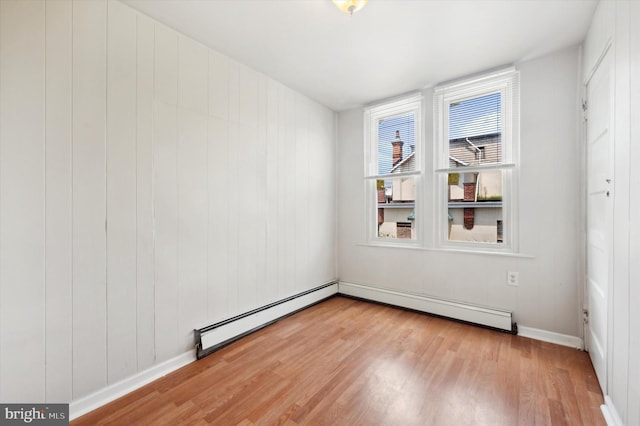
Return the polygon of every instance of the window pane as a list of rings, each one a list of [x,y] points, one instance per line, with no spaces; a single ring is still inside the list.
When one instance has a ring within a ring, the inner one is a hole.
[[[447,180],[448,192],[448,240],[453,241],[461,241],[491,243],[503,243],[503,210],[502,206],[503,198],[503,172],[499,170],[492,170],[483,172],[455,173],[450,173]]]
[[[415,114],[412,112],[398,115],[378,120],[377,124],[378,142],[377,140],[378,152],[378,175],[392,173],[413,171],[416,169],[415,162]]]
[[[377,182],[378,230],[378,237],[384,238],[415,239],[415,196],[416,178],[412,176],[402,178],[379,180]]]
[[[502,162],[502,125],[501,94],[498,92],[449,104],[449,167],[464,167],[498,163]]]

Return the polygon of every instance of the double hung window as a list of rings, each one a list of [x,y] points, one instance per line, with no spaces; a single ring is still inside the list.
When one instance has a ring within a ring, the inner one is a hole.
[[[367,223],[367,240],[371,242],[390,242],[415,243],[419,240],[420,194],[422,131],[421,127],[422,113],[422,95],[413,96],[365,110],[365,176]]]
[[[436,202],[436,241],[439,246],[452,247],[479,248],[500,251],[514,251],[517,245],[516,204],[518,145],[518,74],[513,68],[492,75],[435,88],[434,100],[435,128],[435,193],[438,198]]]

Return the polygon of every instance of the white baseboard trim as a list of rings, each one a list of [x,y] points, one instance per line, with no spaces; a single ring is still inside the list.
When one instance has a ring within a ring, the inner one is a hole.
[[[191,350],[166,361],[162,362],[134,375],[113,384],[107,386],[91,394],[71,402],[69,408],[69,416],[71,421],[118,398],[176,370],[196,360],[195,353]]]
[[[401,292],[396,290],[384,289],[371,286],[340,281],[338,285],[338,292],[342,294],[434,314],[502,329],[509,330],[511,322],[511,313],[503,311],[486,308],[414,294]],[[579,337],[518,325],[518,335],[534,339],[579,349],[584,349],[583,340]]]
[[[518,335],[538,340],[570,347],[582,350],[584,349],[584,344],[582,339],[576,336],[567,335],[559,333],[524,326],[518,325]]]
[[[337,293],[462,320],[507,330],[511,330],[511,312],[497,310],[386,289],[340,281],[304,295],[247,316],[231,327],[211,333],[207,338],[207,343],[214,346],[218,343],[271,322],[288,314],[304,308]],[[178,369],[196,360],[194,351],[189,351],[152,367],[70,403],[69,412],[70,421],[77,418]],[[576,348],[583,349],[582,339],[576,337],[533,328],[518,326],[518,334],[522,336]],[[601,408],[609,426],[623,426],[608,395]]]
[[[291,313],[295,312],[336,294],[338,290],[338,283],[334,282],[284,301],[275,303],[267,309],[260,309],[243,316],[236,321],[231,321],[219,330],[214,330],[206,337],[208,345],[214,345],[261,327]],[[178,369],[196,360],[196,353],[189,351],[168,360],[160,363],[145,370],[70,403],[69,412],[70,420],[73,420],[139,388]]]
[[[600,407],[606,422],[608,426],[624,426],[623,422],[616,409],[614,404],[609,395],[605,395],[604,400],[605,398],[605,403],[602,405]]]
[[[338,293],[351,296],[437,315],[482,325],[511,332],[512,328],[512,313],[507,311],[485,307],[477,306],[455,301],[446,300],[422,295],[407,293],[395,290],[378,288],[371,286],[340,281]]]

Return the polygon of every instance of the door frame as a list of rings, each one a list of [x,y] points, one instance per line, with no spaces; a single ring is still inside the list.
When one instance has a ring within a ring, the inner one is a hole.
[[[614,273],[613,251],[614,237],[615,164],[615,120],[614,116],[615,102],[615,73],[613,67],[614,59],[613,41],[608,39],[598,58],[582,82],[582,109],[581,125],[582,133],[581,138],[583,173],[583,198],[582,203],[584,214],[583,219],[583,263],[582,282],[583,286],[582,303],[582,308],[584,347],[585,351],[589,351],[590,347],[589,318],[591,314],[589,303],[588,262],[588,189],[588,164],[589,146],[588,122],[589,110],[588,86],[599,67],[606,63],[611,69],[609,79],[610,92],[609,97],[609,135],[610,139],[609,146],[609,171],[611,182],[609,189],[611,197],[607,213],[609,217],[606,239],[608,253],[607,258],[606,310],[605,314],[606,326],[606,341],[603,349],[605,358],[603,384],[599,381],[603,395],[607,395],[609,387],[609,377],[611,358],[613,328],[612,313],[612,297]]]

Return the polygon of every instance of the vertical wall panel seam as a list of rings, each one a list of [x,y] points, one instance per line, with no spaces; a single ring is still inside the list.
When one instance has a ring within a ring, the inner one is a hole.
[[[151,77],[153,80],[151,86],[151,152],[151,199],[152,243],[152,277],[153,299],[153,358],[154,364],[157,363],[157,349],[156,326],[156,282],[155,275],[156,269],[155,265],[156,259],[156,233],[155,210],[155,158],[154,154],[155,130],[155,75],[156,23],[152,21],[153,38],[152,49],[152,68]]]
[[[2,119],[1,121],[2,113],[2,78],[3,74],[2,59],[2,3],[0,3],[0,211],[1,213],[3,207],[2,198],[2,164],[1,160],[3,157],[2,148],[3,144],[2,135]],[[2,215],[0,214],[0,271],[2,267]],[[0,314],[0,341],[2,341],[3,330],[2,323],[2,317]],[[2,299],[2,275],[0,272],[0,302]],[[0,350],[0,379],[2,376],[2,353]],[[4,400],[2,392],[2,386],[0,386],[0,401]]]
[[[267,78],[267,127],[266,150],[268,158],[270,153],[274,163],[268,163],[266,167],[276,168],[269,174],[272,176],[271,189],[271,198],[267,197],[267,207],[271,201],[273,208],[273,213],[271,217],[276,219],[272,223],[272,232],[267,234],[267,240],[275,238],[278,228],[277,222],[278,214],[278,207],[277,203],[278,197],[278,164],[279,166],[278,156],[277,133],[277,96],[274,92],[275,85],[272,79]],[[279,284],[277,274],[277,266],[272,269],[272,284],[271,293],[276,299],[279,295]],[[278,265],[279,257],[277,248],[274,252],[274,264]],[[272,247],[278,247],[278,240],[272,241]]]
[[[69,37],[67,40],[70,46],[69,53],[69,82],[71,93],[69,93],[69,103],[67,106],[69,115],[68,120],[69,139],[67,141],[69,174],[67,178],[67,188],[69,196],[68,207],[69,234],[68,239],[69,258],[68,260],[69,276],[70,280],[67,284],[70,297],[69,303],[70,317],[68,321],[69,345],[67,348],[70,352],[70,359],[68,362],[70,377],[67,378],[69,386],[68,389],[70,398],[74,397],[72,388],[73,378],[73,364],[72,360],[73,354],[73,215],[73,157],[73,147],[72,143],[73,139],[73,47],[73,1],[69,0]]]
[[[637,89],[638,87],[639,73],[634,73],[638,68],[640,61],[640,51],[638,31],[634,29],[634,26],[630,25],[630,40],[629,44],[630,58],[630,67],[629,71],[630,79],[629,87],[630,97],[629,113],[631,118],[640,105],[637,94],[640,93]],[[640,421],[640,406],[637,389],[637,385],[627,390],[629,399],[633,402],[628,407],[627,417],[626,420],[630,424],[636,421]],[[638,372],[637,366],[638,364],[637,357],[634,365],[632,354],[634,352],[634,338],[630,328],[629,342],[628,373],[631,381],[633,378],[634,371]],[[633,120],[630,120],[630,140],[631,148],[629,158],[632,163],[638,156],[636,149],[634,149],[634,141],[638,141],[638,126],[634,124]],[[637,265],[636,268],[630,268],[629,273],[630,293],[628,299],[629,306],[628,311],[630,314],[628,320],[631,325],[633,322],[633,305],[635,292],[632,291],[634,274],[633,269],[637,269]],[[634,235],[638,223],[634,223],[634,213],[637,209],[637,204],[632,201],[629,208],[630,224],[629,230],[630,236]],[[629,17],[631,23],[634,16],[640,16],[640,10],[635,3],[630,2],[630,8]],[[629,198],[633,200],[634,191],[638,193],[633,181],[634,173],[630,173],[630,183]],[[631,243],[629,253],[630,264],[633,264],[633,254],[634,248]],[[633,412],[634,405],[637,410],[637,414]],[[640,378],[640,374],[636,377]]]
[[[240,111],[240,95],[241,89],[240,66],[236,61],[236,66],[234,67],[236,74],[236,79],[237,85],[235,107],[237,111],[235,115],[234,128],[234,132],[235,142],[233,163],[234,171],[234,176],[237,180],[240,175],[238,171],[241,157],[241,150],[237,148],[239,144],[242,144],[241,136]],[[234,260],[235,294],[234,309],[237,313],[242,306],[241,299],[240,264],[239,260],[240,246],[240,225],[241,227],[240,215],[236,215],[235,224],[236,222],[234,240],[235,240],[234,247],[235,247]]]
[[[307,151],[306,155],[307,167],[307,186],[306,190],[307,196],[307,217],[311,217],[315,213],[313,209],[314,203],[313,201],[319,192],[315,192],[315,186],[312,178],[314,174],[310,167],[312,163],[310,156],[315,154],[315,150],[316,144],[314,134],[315,132],[312,123],[312,115],[315,109],[310,99],[307,99],[307,106],[308,110],[307,117]],[[306,281],[315,285],[316,280],[320,278],[315,276],[312,258],[312,240],[314,233],[313,228],[310,224],[311,222],[307,220],[307,239],[307,270]]]
[[[157,360],[156,315],[156,305],[157,301],[156,296],[156,241],[155,235],[156,231],[155,216],[155,211],[156,207],[155,202],[155,149],[153,145],[155,138],[155,55],[156,33],[156,24],[152,21],[153,42],[152,45],[152,67],[151,102],[151,173],[151,210],[152,232],[152,271],[153,295],[153,362],[155,366]],[[138,18],[141,16],[139,13]]]
[[[74,169],[74,134],[73,130],[74,124],[74,47],[74,1],[71,0],[71,59],[71,79],[70,84],[71,88],[70,101],[70,122],[71,126],[70,131],[70,159],[71,163],[70,172],[70,195],[71,209],[70,213],[71,227],[71,283],[70,281],[71,289],[71,397],[73,400],[74,392],[74,348],[74,296],[74,252],[73,248],[74,244]]]
[[[252,184],[254,197],[254,217],[255,226],[253,231],[252,240],[255,247],[255,271],[251,278],[253,281],[251,287],[254,293],[253,303],[259,302],[261,295],[260,284],[264,285],[267,283],[260,283],[260,277],[264,277],[264,271],[263,267],[264,257],[260,252],[259,246],[261,235],[260,224],[264,228],[266,225],[266,217],[261,200],[264,196],[266,189],[263,185],[265,181],[265,175],[261,174],[262,171],[260,165],[264,163],[264,159],[259,156],[263,153],[262,146],[262,124],[261,120],[262,102],[261,85],[262,75],[255,72],[255,110],[253,140],[253,155],[255,166],[255,176]]]
[[[632,310],[631,302],[631,238],[630,240],[632,217],[632,197],[631,166],[632,128],[632,80],[631,76],[632,68],[632,32],[631,11],[630,2],[627,2],[626,15],[627,41],[626,45],[628,60],[626,64],[627,70],[627,74],[626,89],[629,94],[629,102],[627,106],[627,111],[629,115],[627,139],[629,146],[628,156],[626,160],[628,170],[627,174],[628,186],[627,202],[626,239],[626,260],[627,266],[626,277],[627,289],[626,300],[628,317],[626,318],[628,325],[626,339],[627,354],[626,361],[626,373],[627,379],[625,385],[626,410],[623,414],[624,421],[628,423],[630,418],[631,404],[629,400],[630,392],[630,378],[629,374],[632,369],[630,357],[631,342],[632,342],[630,319]]]
[[[626,199],[625,221],[624,225],[626,237],[624,246],[625,250],[625,257],[626,269],[624,279],[626,283],[626,311],[630,313],[629,307],[630,293],[630,273],[631,269],[629,263],[631,259],[630,254],[631,242],[629,236],[631,219],[630,215],[631,207],[631,171],[630,167],[631,137],[631,119],[629,119],[625,131],[625,137],[629,146],[625,160],[627,171],[627,190],[624,196]],[[628,2],[626,2],[625,14],[622,18],[626,21],[622,28],[626,28],[625,34],[625,55],[627,58],[625,65],[626,74],[623,87],[628,93],[628,102],[624,103],[630,118],[631,108],[631,78],[630,74],[631,70],[631,29],[629,22],[630,11]],[[631,327],[629,325],[623,337],[627,350],[626,362],[624,366],[626,380],[624,384],[623,395],[625,402],[624,412],[620,414],[625,423],[628,424],[630,406],[629,395],[629,365],[630,331]],[[630,325],[627,317],[627,324]]]
[[[209,168],[210,150],[209,137],[211,117],[210,112],[210,103],[211,71],[210,67],[211,63],[210,58],[210,49],[206,47],[207,59],[207,105],[208,109],[206,131],[205,138],[206,136],[206,172],[205,176],[207,208],[206,237],[206,274],[205,287],[206,291],[203,296],[206,296],[206,311],[205,309],[207,320],[210,315],[210,299],[208,296],[209,292],[210,262],[210,244],[211,242],[209,237],[210,233],[211,199],[210,201],[210,172]]]
[[[47,2],[45,1],[43,5],[44,10],[43,15],[44,38],[43,43],[43,93],[44,97],[43,108],[44,112],[43,117],[44,121],[43,130],[44,134],[43,143],[43,166],[44,172],[43,176],[44,196],[44,211],[43,218],[44,224],[43,228],[44,232],[43,244],[43,261],[44,265],[43,272],[44,307],[43,324],[44,331],[43,335],[44,339],[44,376],[43,381],[44,391],[43,393],[44,397],[43,401],[47,401],[47,363],[48,359],[47,335],[47,263],[47,206],[47,145],[48,141],[47,134],[47,84],[47,27],[46,23],[47,9]]]
[[[158,350],[157,345],[157,336],[156,321],[157,307],[156,284],[156,221],[155,214],[156,210],[155,197],[155,149],[153,146],[155,139],[155,85],[156,83],[155,78],[156,66],[155,62],[156,58],[155,52],[156,48],[156,23],[152,21],[153,31],[153,50],[152,73],[153,78],[152,91],[152,126],[151,130],[152,134],[152,168],[152,218],[153,240],[153,274],[153,286],[154,290],[153,299],[153,312],[154,322],[153,333],[154,339],[153,358],[154,364],[157,363],[157,354]]]
[[[227,116],[225,121],[224,119],[224,124],[226,131],[227,140],[225,141],[227,148],[225,155],[226,157],[227,164],[230,164],[231,153],[230,144],[232,132],[231,123],[231,72],[232,68],[230,59],[227,62],[227,83],[226,87],[227,95]],[[231,236],[229,231],[230,227],[228,225],[225,230],[225,248],[227,252],[227,265],[225,265],[227,282],[223,284],[226,290],[225,310],[225,314],[230,313],[231,301],[231,292],[232,288],[230,286],[230,268],[229,243]],[[230,168],[227,166],[226,173],[230,174]],[[229,221],[229,215],[228,213],[225,220]]]
[[[339,226],[338,221],[339,211],[338,207],[339,199],[338,193],[340,176],[340,165],[338,162],[338,131],[339,133],[338,114],[331,110],[332,122],[332,139],[333,154],[331,160],[335,168],[333,175],[333,204],[334,202],[333,210],[334,214],[333,233],[333,268],[334,278],[339,279],[340,275],[339,248],[340,250],[339,237]]]
[[[140,361],[139,356],[139,336],[140,330],[138,326],[139,316],[138,308],[139,292],[139,282],[138,275],[139,259],[138,255],[139,251],[139,229],[138,216],[139,218],[138,205],[139,194],[138,190],[139,182],[138,176],[139,172],[138,167],[139,134],[138,130],[139,112],[138,85],[138,64],[139,60],[138,27],[138,16],[134,11],[135,25],[135,36],[134,40],[135,52],[135,72],[134,76],[135,86],[135,171],[135,238],[135,291],[135,316],[136,320],[135,325],[135,338],[136,342],[135,347],[135,356],[136,362],[135,371],[139,371],[139,365]]]
[[[277,213],[276,217],[277,225],[277,269],[276,273],[277,281],[277,294],[280,298],[284,293],[284,279],[283,268],[281,267],[284,257],[282,254],[284,249],[283,238],[284,227],[281,227],[283,221],[284,211],[281,207],[284,202],[284,192],[282,188],[282,169],[285,163],[282,159],[283,153],[281,138],[284,133],[281,124],[283,114],[284,110],[283,105],[283,93],[281,87],[276,83],[274,83],[275,101],[276,110],[275,131],[275,141],[277,161],[276,174],[276,197]]]
[[[262,196],[263,202],[262,208],[263,224],[264,251],[262,256],[263,266],[262,274],[266,279],[262,285],[266,285],[266,291],[263,290],[262,295],[263,297],[267,296],[269,300],[272,300],[271,292],[273,283],[269,281],[268,272],[268,265],[269,241],[268,236],[269,214],[268,206],[269,198],[269,184],[268,180],[269,172],[269,165],[267,161],[269,159],[268,150],[269,107],[268,103],[269,99],[268,94],[268,78],[265,74],[261,74],[262,85],[262,90],[259,91],[259,95],[262,96],[261,105],[260,103],[263,116],[263,120],[261,132],[262,141],[261,142],[261,152],[263,156],[261,160],[264,164],[261,189],[263,192]],[[258,275],[257,279],[259,283],[260,278]],[[263,303],[259,299],[258,303]]]
[[[109,5],[108,0],[104,0],[105,18],[103,30],[105,38],[105,74],[104,79],[105,108],[104,131],[104,175],[105,179],[104,186],[104,212],[105,226],[104,230],[105,238],[104,246],[105,250],[104,254],[105,258],[104,270],[105,276],[105,362],[105,383],[109,384],[109,288],[109,274],[108,267],[109,263],[108,248],[108,202],[108,143],[109,133],[108,129],[109,121],[109,42],[108,34],[109,20]]]
[[[267,163],[268,155],[268,146],[267,142],[268,128],[268,98],[268,79],[263,73],[259,80],[258,94],[259,98],[259,111],[258,118],[260,127],[260,109],[263,115],[262,119],[261,138],[261,154],[265,157],[260,159],[264,165],[261,188],[263,204],[261,210],[262,211],[263,233],[264,238],[263,243],[264,251],[262,259],[263,263],[262,275],[264,278],[263,286],[267,285],[267,291],[262,293],[264,295],[269,295],[271,289],[269,280],[267,263],[268,251],[268,220],[269,216],[268,203],[268,195],[269,187],[268,176],[269,164]],[[259,275],[256,280],[259,284],[260,277]],[[271,295],[267,297],[271,300]],[[259,299],[258,303],[263,303]],[[260,79],[263,83],[260,85]]]
[[[284,279],[280,267],[282,259],[280,247],[283,245],[282,238],[283,230],[280,225],[282,224],[281,216],[285,214],[281,210],[281,187],[282,183],[281,172],[284,163],[281,158],[282,154],[280,139],[282,132],[280,125],[283,112],[281,101],[282,99],[282,90],[275,81],[273,85],[274,91],[274,103],[275,107],[274,134],[275,138],[274,140],[276,164],[275,194],[276,194],[275,204],[276,212],[276,226],[275,230],[276,240],[276,265],[278,265],[276,269],[276,295],[279,299],[284,293],[283,289]]]
[[[175,138],[173,142],[175,146],[175,173],[176,197],[175,201],[176,233],[175,247],[176,255],[175,259],[176,267],[176,284],[175,289],[176,299],[176,318],[177,324],[175,329],[174,344],[179,344],[179,332],[181,316],[180,315],[180,284],[181,280],[180,271],[180,198],[179,171],[180,143],[179,145],[180,135],[180,69],[180,34],[176,34],[176,80],[175,84],[176,90],[175,117],[176,129]]]
[[[297,92],[292,94],[292,106],[293,104],[292,119],[293,123],[291,129],[293,142],[291,160],[294,179],[292,191],[293,197],[291,208],[293,210],[291,231],[292,233],[292,244],[293,248],[291,261],[292,269],[291,273],[292,279],[291,288],[287,289],[289,293],[297,291],[298,265],[299,256],[298,237],[299,230],[296,224],[300,213],[298,187],[300,178],[297,173],[297,163],[299,147],[299,134],[298,130],[299,122],[299,95]]]
[[[635,16],[640,17],[640,8],[636,3],[630,2],[629,17],[630,22],[629,47],[630,56],[629,71],[630,80],[629,84],[630,102],[629,109],[630,117],[634,117],[634,112],[638,112],[640,106],[638,84],[640,77],[640,73],[633,73],[640,68],[640,50],[638,30],[631,24]],[[627,389],[628,397],[632,402],[628,407],[626,420],[630,424],[635,421],[640,421],[640,404],[638,396],[637,385]],[[632,181],[635,173],[631,172],[629,178],[630,182],[629,197],[631,201],[629,205],[629,229],[630,239],[638,225],[634,221],[634,213],[637,209],[634,202],[634,193],[639,193],[636,187],[637,183]],[[633,326],[629,326],[629,352],[628,361],[629,365],[627,370],[630,380],[634,380],[633,374],[638,372],[638,363],[637,358],[633,358],[634,346],[634,335],[631,330]],[[637,146],[634,150],[634,141],[640,141],[637,124],[634,125],[634,120],[630,120],[629,136],[631,148],[629,158],[632,163],[638,158]],[[628,300],[629,324],[633,324],[633,303],[637,301],[636,293],[633,289],[634,270],[638,266],[629,268],[629,276],[630,290]],[[634,247],[631,242],[628,253],[630,265],[633,265],[634,257],[633,258]],[[634,406],[638,414],[632,413]],[[635,377],[640,379],[640,374]]]

